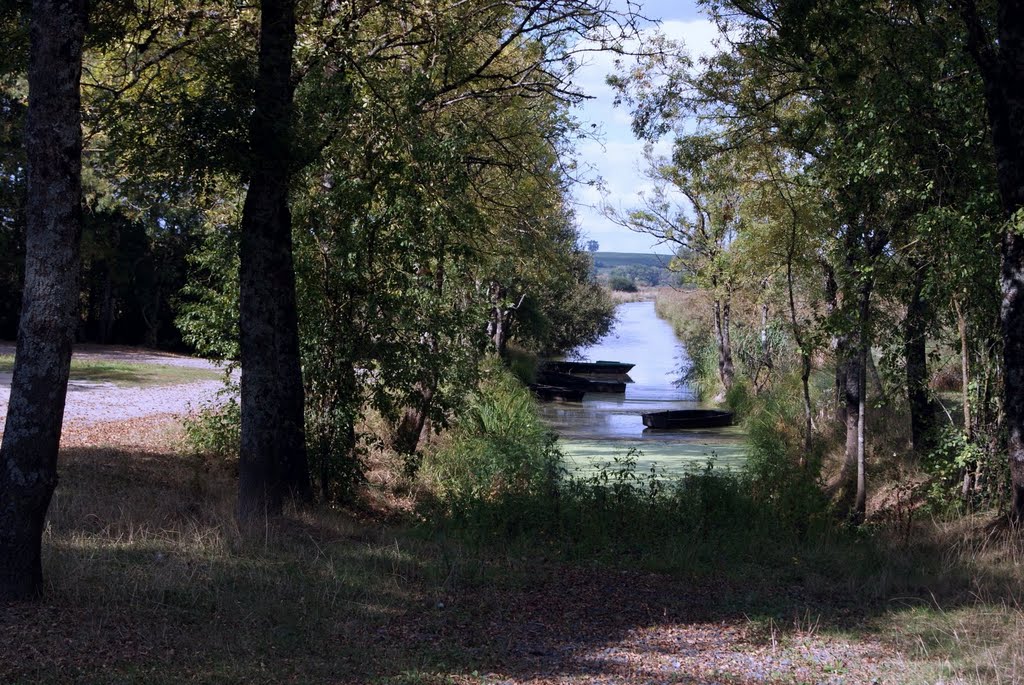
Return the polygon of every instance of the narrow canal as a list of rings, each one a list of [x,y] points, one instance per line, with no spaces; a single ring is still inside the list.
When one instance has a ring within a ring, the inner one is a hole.
[[[582,403],[553,402],[541,404],[541,417],[558,435],[570,470],[588,471],[598,465],[626,455],[631,448],[639,449],[637,470],[647,471],[654,462],[671,476],[701,466],[714,457],[716,468],[739,468],[744,460],[742,435],[737,427],[691,431],[645,431],[640,415],[650,411],[701,407],[691,389],[679,382],[689,364],[685,349],[676,337],[671,326],[657,316],[653,302],[622,303],[617,309],[617,322],[612,332],[592,346],[577,350],[577,356],[585,361],[612,360],[634,363],[625,394],[587,393]]]

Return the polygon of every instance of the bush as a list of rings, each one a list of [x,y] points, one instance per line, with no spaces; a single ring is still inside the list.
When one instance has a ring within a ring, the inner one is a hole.
[[[1009,479],[1006,473],[1007,465],[1004,455],[988,446],[998,442],[985,440],[985,436],[976,436],[975,440],[971,440],[956,426],[944,426],[936,435],[933,448],[922,458],[921,465],[929,477],[925,493],[929,508],[936,513],[960,513],[965,507],[999,507],[1008,500],[1006,485]],[[963,486],[965,473],[969,473],[972,479],[971,486],[965,497]]]
[[[506,349],[506,362],[511,373],[523,383],[528,384],[535,382],[536,374],[538,366],[538,359],[536,354],[520,348],[513,344],[509,344]]]
[[[612,290],[624,292],[637,292],[638,289],[634,278],[620,268],[616,268],[609,274],[609,285]]]
[[[549,494],[558,478],[561,456],[555,445],[555,437],[539,422],[533,400],[526,388],[496,359],[489,359],[483,372],[483,378],[477,391],[469,400],[467,408],[454,426],[447,443],[424,457],[423,471],[434,483],[441,498],[450,508],[457,509],[478,501],[498,501],[511,496]]]
[[[226,403],[219,405],[212,405],[204,407],[194,416],[185,419],[184,424],[185,439],[188,449],[194,453],[209,457],[227,460],[238,458],[241,438],[241,420],[240,405],[234,396],[237,386],[230,386],[222,392],[231,394]]]

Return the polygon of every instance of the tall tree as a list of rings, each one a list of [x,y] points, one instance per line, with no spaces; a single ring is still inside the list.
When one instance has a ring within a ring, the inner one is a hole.
[[[0,453],[0,599],[18,599],[36,596],[42,588],[41,543],[46,512],[57,482],[57,460],[78,304],[79,245],[81,234],[81,150],[80,81],[87,6],[84,0],[33,0],[30,13],[29,100],[26,129],[28,191],[25,284],[9,406]]]
[[[1000,277],[1002,293],[1001,321],[1003,334],[1004,406],[1008,434],[1008,452],[1012,491],[1011,517],[1018,522],[1024,520],[1024,236],[1020,229],[1024,204],[1024,61],[1024,24],[1021,20],[1024,4],[1021,0],[999,0],[996,5],[995,36],[990,34],[974,0],[960,0],[960,8],[967,27],[968,48],[981,70],[996,161],[998,185],[1003,209],[1008,220],[1002,243],[1002,265]]]
[[[242,422],[238,516],[244,524],[279,512],[286,495],[308,500],[311,494],[304,433],[304,392],[302,382],[292,246],[292,223],[288,200],[292,161],[292,130],[294,87],[292,79],[293,50],[296,41],[294,0],[262,0],[257,80],[250,132],[250,157],[249,182],[242,216],[240,283],[241,414]]]

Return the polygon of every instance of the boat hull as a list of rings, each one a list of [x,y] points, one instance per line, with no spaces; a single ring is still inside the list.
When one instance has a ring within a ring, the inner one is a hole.
[[[643,423],[647,428],[681,430],[692,429],[716,428],[730,426],[733,420],[733,412],[719,410],[672,410],[647,413],[642,415]]]
[[[581,402],[586,391],[581,389],[577,389],[541,384],[531,384],[530,389],[537,398],[543,401],[552,401]]]
[[[555,372],[543,371],[537,374],[537,382],[541,384],[580,390],[587,392],[624,393],[626,389],[626,383],[618,380],[594,380],[573,375]]]
[[[544,369],[550,372],[572,374],[607,375],[624,376],[635,366],[634,364],[610,361],[584,362],[560,361],[546,361],[543,365]]]

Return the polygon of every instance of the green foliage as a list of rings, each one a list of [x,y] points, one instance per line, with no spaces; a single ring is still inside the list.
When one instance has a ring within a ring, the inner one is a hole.
[[[1007,502],[1007,467],[1004,453],[999,450],[994,450],[977,439],[969,439],[961,429],[947,425],[938,430],[930,451],[922,457],[921,465],[930,478],[923,488],[928,504],[932,511],[943,513],[957,513],[977,507],[997,507]],[[963,488],[965,474],[969,474],[972,480],[966,493]]]
[[[799,427],[803,425],[802,407],[795,378],[789,377],[788,383],[747,402],[744,422],[749,450],[746,470],[751,480],[754,498],[781,517],[784,525],[797,530],[805,530],[810,526],[826,526],[829,513],[829,503],[818,482],[821,465],[821,442],[814,443],[811,454],[805,453],[803,437]]]
[[[194,416],[188,418],[184,421],[185,443],[190,452],[207,457],[223,460],[232,461],[238,459],[241,437],[241,418],[240,405],[234,398],[238,387],[229,385],[224,391],[229,396],[226,402],[217,406],[204,407]]]
[[[436,484],[439,494],[451,510],[460,511],[481,502],[500,502],[509,498],[544,497],[557,487],[561,456],[554,443],[554,438],[537,417],[534,402],[529,392],[495,359],[486,362],[479,389],[470,397],[467,407],[453,427],[447,443],[424,458],[423,473]]]
[[[611,272],[609,276],[609,285],[612,290],[624,292],[636,292],[638,289],[635,280],[624,269],[618,268]]]
[[[208,358],[234,360],[238,358],[238,289],[239,239],[237,223],[226,223],[209,227],[202,235],[199,246],[188,256],[190,277],[180,294],[177,303],[178,315],[176,323],[185,341],[199,354]]]
[[[506,362],[511,373],[523,384],[529,384],[535,382],[536,374],[539,363],[537,355],[514,346],[510,346],[506,352]]]
[[[725,394],[725,405],[736,414],[737,420],[742,420],[752,411],[756,404],[757,398],[752,390],[751,386],[746,377],[741,376],[734,381],[733,385]]]
[[[616,564],[626,559],[650,568],[703,573],[756,558],[758,565],[788,565],[796,548],[835,534],[827,502],[816,481],[819,460],[814,456],[801,468],[791,456],[800,436],[793,431],[801,405],[783,393],[760,401],[749,417],[751,466],[740,473],[715,469],[713,458],[705,467],[671,480],[654,464],[648,471],[637,470],[639,452],[630,451],[581,475],[566,473],[550,436],[536,420],[535,405],[510,374],[492,363],[486,368],[479,392],[470,401],[471,410],[454,425],[449,442],[425,458],[423,473],[436,484],[442,509],[432,511],[428,521],[473,544],[538,546],[569,559],[597,557]]]

